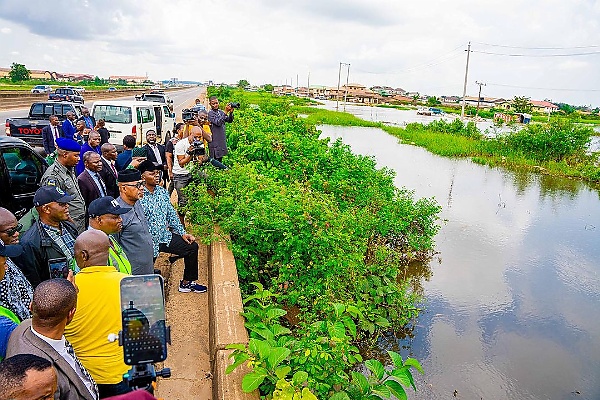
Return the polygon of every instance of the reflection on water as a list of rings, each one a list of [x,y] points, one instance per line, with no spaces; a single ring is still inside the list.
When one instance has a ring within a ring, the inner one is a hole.
[[[320,127],[325,137],[340,138],[356,152],[376,157],[379,166],[396,170],[396,184],[414,190],[417,197],[434,197],[443,208],[441,216],[445,221],[436,239],[437,255],[426,269],[416,269],[412,284],[426,296],[425,310],[409,331],[382,338],[379,343],[386,348],[400,350],[405,358],[409,354],[422,361],[426,374],[417,378],[419,391],[408,396],[414,399],[449,399],[455,389],[460,399],[562,399],[569,398],[600,399],[600,312],[600,203],[598,190],[578,181],[478,165],[469,160],[442,158],[417,147],[403,144],[377,128]]]

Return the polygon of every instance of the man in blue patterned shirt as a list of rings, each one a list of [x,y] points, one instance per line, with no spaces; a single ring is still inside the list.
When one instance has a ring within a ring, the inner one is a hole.
[[[139,201],[146,217],[153,242],[154,257],[157,258],[159,251],[184,257],[184,274],[179,286],[179,292],[206,292],[206,287],[195,282],[198,278],[198,246],[193,235],[187,234],[179,219],[178,215],[171,203],[167,190],[160,186],[162,165],[146,160],[138,166],[144,185],[144,195]]]

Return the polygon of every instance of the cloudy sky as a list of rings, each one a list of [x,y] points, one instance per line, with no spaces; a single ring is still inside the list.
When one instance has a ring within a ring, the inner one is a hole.
[[[511,98],[516,95],[525,95],[537,100],[548,99],[576,104],[600,106],[600,1],[586,0],[450,0],[426,1],[396,0],[194,0],[103,0],[0,0],[0,66],[8,68],[13,61],[24,64],[30,69],[46,69],[60,72],[89,73],[104,77],[111,75],[145,75],[154,80],[170,79],[229,82],[245,79],[254,84],[306,84],[310,73],[310,85],[337,86],[339,62],[350,63],[350,81],[370,86],[380,84],[431,95],[462,95],[467,43],[472,42],[470,58],[467,95],[477,95],[476,81],[486,83],[482,91],[483,96]],[[346,79],[344,66],[342,82]]]

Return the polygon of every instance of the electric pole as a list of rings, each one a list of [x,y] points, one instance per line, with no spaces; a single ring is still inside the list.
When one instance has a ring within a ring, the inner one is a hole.
[[[336,112],[339,111],[339,92],[340,86],[341,72],[342,62],[340,62],[339,65],[338,78],[338,82],[336,94]]]
[[[479,82],[475,81],[476,85],[479,85],[479,88],[477,105],[475,117],[479,116],[478,115],[478,111],[480,106],[481,94],[482,86],[486,86],[486,84],[481,82]]]
[[[465,100],[467,84],[468,72],[469,64],[470,50],[471,44],[469,40],[468,44],[465,75],[463,90],[462,104],[461,115],[461,119],[465,118],[464,117],[465,111]]]
[[[310,98],[310,70],[308,73],[307,86],[308,98]]]
[[[345,93],[344,100],[344,105],[343,110],[345,113],[346,109],[346,106],[348,90],[349,72],[350,65],[348,62],[347,67],[347,76]]]

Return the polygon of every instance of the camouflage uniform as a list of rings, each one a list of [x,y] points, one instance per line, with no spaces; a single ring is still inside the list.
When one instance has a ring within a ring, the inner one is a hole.
[[[85,205],[84,200],[79,188],[75,174],[74,168],[67,168],[58,161],[54,163],[47,169],[42,177],[41,185],[55,186],[61,189],[68,194],[76,197],[69,203],[69,211],[71,218],[76,226],[79,234],[85,231]]]

